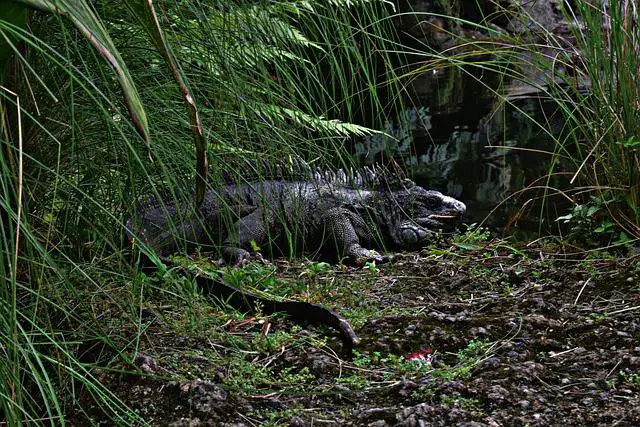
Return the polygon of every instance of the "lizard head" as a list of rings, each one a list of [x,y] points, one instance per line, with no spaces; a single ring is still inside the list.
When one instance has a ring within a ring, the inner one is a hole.
[[[392,193],[393,207],[387,214],[390,236],[393,244],[399,247],[412,247],[424,240],[430,235],[439,231],[449,232],[454,230],[461,221],[466,209],[465,204],[451,197],[444,195],[437,191],[428,190],[416,185]]]

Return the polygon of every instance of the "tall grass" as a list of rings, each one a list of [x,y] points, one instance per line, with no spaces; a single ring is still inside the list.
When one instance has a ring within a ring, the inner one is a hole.
[[[11,74],[0,89],[2,108],[0,226],[2,249],[0,292],[0,354],[7,363],[0,363],[0,418],[10,424],[65,424],[70,413],[79,424],[100,413],[120,425],[145,423],[96,378],[98,369],[119,370],[131,364],[137,350],[141,331],[126,333],[118,326],[99,321],[104,311],[120,313],[125,324],[140,326],[140,308],[146,296],[135,269],[123,256],[128,244],[122,227],[138,201],[153,195],[192,200],[195,171],[195,151],[190,124],[179,89],[165,63],[140,24],[117,2],[95,2],[93,8],[108,30],[138,90],[148,118],[153,163],[148,160],[146,147],[129,118],[113,71],[65,17],[41,14],[30,15],[28,32],[0,21],[0,37],[10,36],[22,42],[12,44]],[[375,1],[314,3],[286,2],[213,2],[193,1],[162,4],[160,18],[168,41],[200,111],[200,118],[209,146],[213,182],[224,174],[235,174],[234,162],[248,155],[280,160],[294,154],[326,163],[345,164],[348,138],[370,132],[367,128],[349,123],[364,112],[358,108],[367,100],[371,124],[384,123],[385,106],[378,97],[377,81],[393,81],[385,35],[390,30],[384,3]]]
[[[569,102],[562,100],[568,124],[575,129],[574,138],[579,165],[571,182],[586,182],[592,187],[605,217],[613,221],[616,227],[631,237],[640,239],[640,159],[638,151],[640,147],[640,14],[637,3],[629,1],[611,2],[591,2],[582,0],[575,2],[575,10],[566,8],[566,16],[573,24],[571,28],[576,47],[574,68],[576,77],[589,82],[588,93],[576,91]]]
[[[623,243],[640,238],[640,187],[638,183],[640,136],[640,79],[639,63],[640,17],[637,4],[631,1],[611,2],[577,0],[559,3],[569,33],[554,31],[527,10],[529,3],[512,4],[507,8],[503,2],[487,2],[484,16],[477,22],[470,22],[458,17],[426,13],[420,14],[427,23],[432,18],[452,20],[455,24],[449,27],[463,27],[476,36],[468,38],[462,33],[450,32],[451,42],[445,50],[440,51],[427,44],[411,50],[412,58],[419,58],[417,66],[404,77],[409,78],[445,67],[453,67],[479,81],[495,98],[494,114],[506,112],[505,105],[529,120],[551,142],[550,147],[505,147],[511,149],[548,154],[548,174],[527,185],[529,191],[521,192],[528,198],[541,198],[544,205],[552,204],[552,195],[573,201],[574,210],[565,217],[578,233],[598,235],[596,239],[587,239],[600,244]],[[565,124],[559,133],[553,126],[553,118],[523,110],[511,89],[513,84],[528,87],[528,95],[555,105]],[[561,176],[569,179],[557,180]]]
[[[638,63],[640,32],[638,7],[633,1],[607,2],[576,0],[573,9],[568,2],[562,2],[562,12],[569,29],[569,34],[553,33],[524,10],[511,11],[512,17],[523,23],[523,30],[519,36],[509,40],[515,50],[526,53],[526,61],[516,59],[515,65],[522,70],[530,70],[516,79],[539,89],[540,96],[554,103],[565,120],[564,129],[559,133],[552,133],[545,118],[530,117],[538,126],[546,131],[555,145],[553,154],[550,158],[546,187],[549,191],[552,177],[558,175],[569,176],[568,185],[551,191],[570,196],[574,204],[573,212],[564,217],[585,240],[602,245],[613,243],[626,243],[640,238],[640,188],[638,184],[639,163],[638,153],[640,129],[639,115],[640,95]]]

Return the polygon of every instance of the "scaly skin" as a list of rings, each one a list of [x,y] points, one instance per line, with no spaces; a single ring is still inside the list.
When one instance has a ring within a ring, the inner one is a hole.
[[[207,190],[203,203],[195,214],[188,204],[177,207],[174,203],[139,209],[139,213],[127,223],[131,235],[151,246],[159,255],[167,255],[182,249],[189,250],[196,246],[218,246],[227,261],[241,262],[249,258],[255,248],[264,246],[289,247],[289,243],[294,243],[297,250],[334,252],[339,258],[347,257],[358,263],[369,261],[384,261],[385,257],[371,247],[382,242],[387,246],[402,249],[413,248],[425,242],[431,234],[439,230],[450,231],[460,222],[466,208],[462,202],[435,191],[429,191],[407,180],[392,188],[379,185],[374,189],[359,189],[349,185],[343,177],[335,183],[324,179],[304,181],[266,181],[248,184],[227,185],[217,190]]]

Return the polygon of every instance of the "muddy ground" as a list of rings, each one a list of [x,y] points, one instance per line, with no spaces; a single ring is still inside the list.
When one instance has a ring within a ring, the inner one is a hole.
[[[252,289],[319,303],[334,308],[351,321],[362,341],[354,350],[347,349],[336,332],[327,328],[294,324],[283,316],[247,316],[203,299],[186,286],[185,294],[168,303],[166,295],[149,291],[140,324],[138,351],[131,353],[137,373],[95,372],[131,408],[153,425],[230,425],[243,426],[272,425],[310,426],[315,425],[415,426],[432,425],[638,425],[640,421],[640,320],[640,263],[633,251],[623,254],[573,252],[565,247],[539,244],[515,247],[502,241],[483,245],[452,246],[396,255],[390,264],[349,267],[306,261],[276,261],[273,265],[252,264],[243,269],[226,270],[225,279]],[[112,368],[131,370],[120,361]]]

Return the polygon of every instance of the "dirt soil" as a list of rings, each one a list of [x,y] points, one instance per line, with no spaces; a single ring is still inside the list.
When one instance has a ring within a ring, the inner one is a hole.
[[[559,247],[515,248],[500,242],[472,250],[454,247],[399,254],[388,264],[359,267],[332,266],[306,261],[278,261],[270,266],[256,265],[226,272],[226,280],[238,280],[275,295],[283,294],[333,307],[351,321],[362,342],[350,352],[336,332],[322,327],[294,324],[283,316],[246,316],[228,309],[223,310],[195,295],[191,307],[155,304],[152,295],[142,315],[142,330],[138,352],[130,354],[138,373],[97,373],[133,409],[153,425],[191,426],[208,425],[242,426],[275,425],[307,426],[316,425],[413,426],[438,425],[494,426],[541,425],[638,425],[640,421],[640,289],[640,264],[637,256],[616,257],[603,253],[568,255]]]

